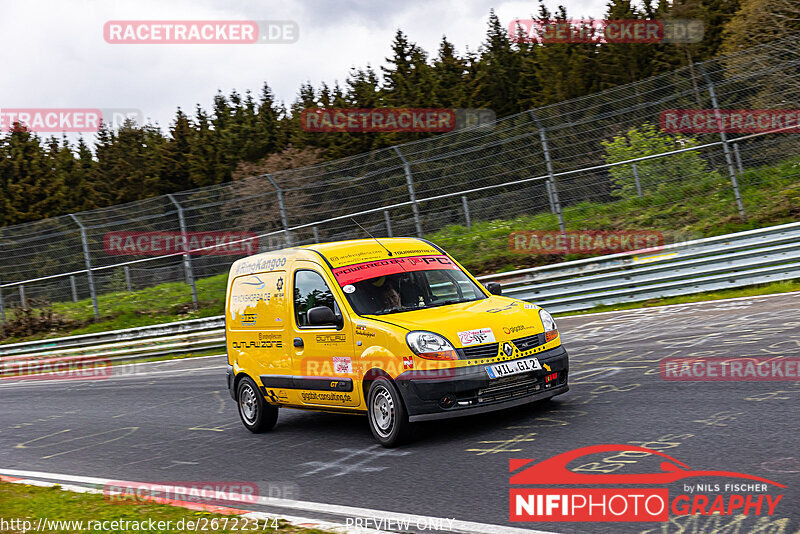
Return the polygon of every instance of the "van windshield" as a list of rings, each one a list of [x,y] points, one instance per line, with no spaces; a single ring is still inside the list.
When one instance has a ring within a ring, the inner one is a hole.
[[[485,293],[456,265],[446,255],[391,258],[333,269],[333,274],[356,313],[360,315],[381,315],[409,311],[483,299],[486,298]]]

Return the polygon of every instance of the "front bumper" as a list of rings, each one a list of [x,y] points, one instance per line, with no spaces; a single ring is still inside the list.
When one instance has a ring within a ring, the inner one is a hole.
[[[549,398],[568,391],[568,354],[563,345],[535,355],[541,364],[547,364],[551,369],[520,374],[497,379],[490,379],[485,369],[486,364],[435,371],[406,371],[397,377],[396,383],[403,397],[411,422],[460,416],[503,409]],[[558,379],[545,384],[545,375],[558,372]]]

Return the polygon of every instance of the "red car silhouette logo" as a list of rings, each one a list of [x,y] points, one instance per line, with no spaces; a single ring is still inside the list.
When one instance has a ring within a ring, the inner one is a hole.
[[[606,444],[584,447],[563,453],[537,463],[510,477],[510,484],[540,485],[593,484],[664,484],[691,477],[712,476],[739,478],[768,483],[784,489],[786,486],[762,477],[731,471],[703,470],[694,470],[684,463],[661,452],[643,447],[623,444]],[[565,466],[576,459],[587,455],[614,451],[626,451],[645,452],[660,456],[668,460],[660,463],[661,472],[636,474],[584,474],[571,471]],[[510,471],[514,471],[536,460],[530,459],[510,459]]]

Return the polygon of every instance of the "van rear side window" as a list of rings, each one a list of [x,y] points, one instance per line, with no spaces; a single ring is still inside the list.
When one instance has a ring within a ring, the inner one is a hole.
[[[337,314],[339,310],[332,293],[328,286],[320,274],[314,271],[308,270],[299,270],[295,273],[294,284],[294,306],[296,321],[299,327],[308,326],[307,313],[309,309],[319,306],[327,306]]]

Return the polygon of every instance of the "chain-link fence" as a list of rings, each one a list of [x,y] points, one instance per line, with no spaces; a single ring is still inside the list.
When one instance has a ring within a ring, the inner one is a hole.
[[[664,112],[671,109],[726,110],[800,108],[800,38],[769,44],[573,100],[524,112],[481,126],[313,166],[0,229],[0,309],[4,320],[8,306],[25,306],[33,299],[66,302],[92,298],[95,316],[106,314],[97,296],[129,292],[173,281],[181,288],[178,300],[203,301],[195,282],[224,272],[242,250],[227,250],[237,244],[251,253],[300,244],[365,236],[351,217],[376,236],[428,235],[455,224],[459,238],[479,243],[507,238],[509,232],[494,234],[481,222],[511,219],[523,229],[573,230],[618,228],[618,213],[627,213],[626,229],[658,229],[684,227],[664,220],[674,213],[715,212],[722,228],[727,222],[744,220],[761,205],[771,182],[800,181],[800,163],[784,171],[754,172],[800,156],[798,133],[703,133],[665,139],[658,128]],[[639,141],[619,139],[634,127],[644,137]],[[224,233],[222,249],[213,242]],[[183,255],[184,246],[201,251]],[[239,241],[256,236],[248,245]]]

